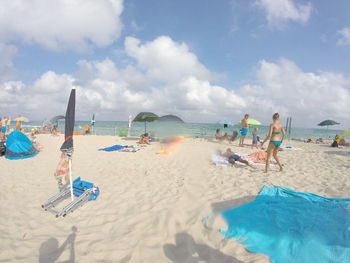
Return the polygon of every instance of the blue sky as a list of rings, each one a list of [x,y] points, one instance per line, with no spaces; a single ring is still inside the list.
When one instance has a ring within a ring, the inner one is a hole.
[[[55,9],[40,0],[30,5],[23,0],[14,5],[12,1],[1,1],[0,22],[0,66],[0,115],[25,114],[33,119],[40,120],[61,113],[70,88],[77,87],[78,97],[77,119],[88,119],[93,110],[102,120],[124,120],[128,114],[146,110],[164,114],[177,114],[187,121],[200,122],[210,122],[219,119],[239,119],[246,111],[267,124],[275,110],[285,117],[292,116],[300,126],[313,127],[315,122],[330,118],[339,120],[346,129],[350,125],[349,116],[344,113],[350,97],[350,2],[345,0],[330,1],[284,0],[179,1],[169,0],[128,1],[116,0],[76,0],[67,5],[66,1],[57,0]],[[30,98],[34,101],[25,106],[18,105]]]

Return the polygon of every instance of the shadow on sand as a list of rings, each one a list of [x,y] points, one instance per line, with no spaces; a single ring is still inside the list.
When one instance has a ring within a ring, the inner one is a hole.
[[[167,244],[163,246],[164,254],[171,260],[175,263],[195,263],[199,262],[214,263],[243,263],[243,261],[240,261],[230,256],[225,254],[218,250],[203,244],[197,244],[194,240],[189,234],[185,233],[177,233],[175,237],[176,243],[174,244]]]
[[[76,236],[77,229],[74,225],[72,228],[72,233],[68,235],[67,239],[65,240],[61,246],[59,246],[59,243],[57,239],[52,237],[47,240],[41,244],[39,251],[39,263],[74,263],[75,261],[75,246],[74,244]],[[69,244],[69,251],[70,255],[68,260],[61,261],[57,261],[61,255],[66,249]]]
[[[248,203],[253,201],[258,197],[256,196],[247,196],[239,198],[225,201],[222,202],[214,203],[211,204],[211,205],[213,212],[214,213],[216,214],[226,210],[232,209]]]
[[[325,151],[324,153],[332,155],[348,156],[350,157],[350,151]]]

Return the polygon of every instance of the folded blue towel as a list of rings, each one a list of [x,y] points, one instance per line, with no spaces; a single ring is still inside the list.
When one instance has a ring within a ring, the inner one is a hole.
[[[130,146],[124,145],[126,146],[118,145],[114,145],[114,146],[103,148],[102,148],[98,150],[107,151],[116,151],[120,150],[124,148],[128,148]]]
[[[268,255],[273,263],[294,263],[298,262],[303,263],[343,263],[350,262],[350,198],[341,198],[337,199],[327,198],[308,193],[297,192],[287,188],[281,187],[270,187],[264,186],[255,201],[221,213],[228,225],[228,229],[219,231],[227,238],[237,239],[241,243],[245,245],[247,250],[257,253],[262,253]]]

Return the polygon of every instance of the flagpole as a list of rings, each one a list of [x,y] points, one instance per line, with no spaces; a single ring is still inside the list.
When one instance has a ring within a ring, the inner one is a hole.
[[[71,200],[74,201],[73,188],[72,173],[72,164],[71,157],[69,157],[69,172],[70,182],[70,186]]]

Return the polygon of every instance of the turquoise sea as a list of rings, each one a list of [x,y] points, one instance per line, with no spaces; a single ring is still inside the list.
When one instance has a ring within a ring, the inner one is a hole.
[[[234,130],[240,130],[240,125],[230,126],[225,129],[222,125],[216,124],[190,123],[182,123],[146,122],[146,132],[154,132],[158,137],[173,136],[200,137],[205,138],[209,138],[214,136],[216,129],[220,129],[222,134],[227,133],[231,135]],[[335,134],[342,130],[336,130],[324,128],[316,128],[312,129],[308,128],[304,128],[292,127],[290,138],[301,139],[318,139],[316,138],[330,139],[334,138]],[[124,121],[96,121],[91,134],[102,135],[119,135],[121,130],[128,130],[128,122]],[[130,136],[138,136],[145,132],[145,123],[134,122],[130,130]],[[75,132],[84,132],[82,126],[90,124],[90,121],[76,121],[75,126]],[[30,122],[28,123],[23,123],[22,127],[29,130],[35,127],[41,127],[43,122]],[[259,126],[259,135],[262,137],[266,136],[268,130],[268,126]],[[60,121],[58,129],[64,132],[64,121]],[[249,138],[254,127],[250,127]]]

